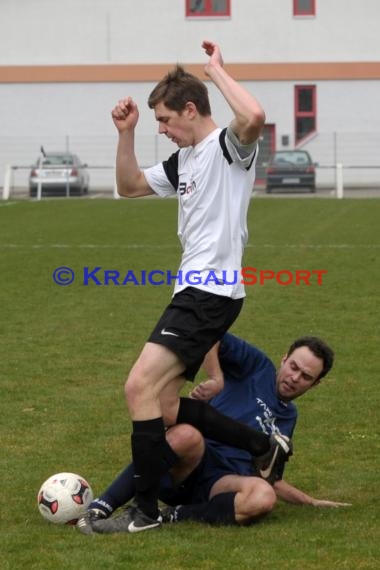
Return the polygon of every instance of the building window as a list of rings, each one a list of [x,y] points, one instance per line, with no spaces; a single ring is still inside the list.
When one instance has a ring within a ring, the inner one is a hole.
[[[293,15],[298,16],[314,16],[316,12],[315,13],[316,8],[315,3],[316,5],[316,0],[293,0]]]
[[[306,86],[295,86],[295,143],[298,144],[304,139],[316,131],[316,85],[308,85]]]
[[[186,17],[213,17],[230,16],[230,0],[186,0]]]

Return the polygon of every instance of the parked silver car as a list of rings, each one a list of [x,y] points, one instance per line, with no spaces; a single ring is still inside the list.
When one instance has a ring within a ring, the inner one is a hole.
[[[269,193],[275,188],[282,189],[295,189],[302,188],[315,193],[315,168],[316,164],[312,161],[310,154],[306,151],[302,150],[287,150],[285,151],[277,151],[271,157],[266,169],[266,192]]]
[[[87,193],[89,188],[89,176],[87,168],[87,164],[81,162],[77,155],[67,152],[44,152],[32,167],[29,177],[29,190],[31,198],[36,196],[39,183],[41,184],[41,193],[43,196],[50,195],[58,196],[73,195],[81,195]]]

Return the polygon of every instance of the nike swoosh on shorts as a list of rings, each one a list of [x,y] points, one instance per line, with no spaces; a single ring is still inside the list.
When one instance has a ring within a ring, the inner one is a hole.
[[[168,331],[164,328],[165,329],[162,329],[160,334],[164,336],[166,335],[166,336],[168,335],[178,337],[179,335],[175,333]]]

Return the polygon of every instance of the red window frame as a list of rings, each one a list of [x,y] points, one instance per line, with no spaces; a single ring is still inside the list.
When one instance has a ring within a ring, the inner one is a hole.
[[[310,10],[303,10],[301,9],[299,0],[293,0],[293,15],[296,16],[315,16],[316,12],[316,0],[310,0]]]
[[[316,85],[295,85],[295,98],[294,96],[295,103],[295,116],[294,123],[295,143],[296,145],[300,143],[311,135],[316,132],[317,128],[317,92]],[[311,104],[312,109],[308,111],[300,110],[300,92],[306,90],[311,91],[312,95]],[[306,134],[300,134],[297,127],[298,120],[303,118],[310,118],[314,119],[314,128],[309,130]]]
[[[225,17],[231,15],[231,0],[226,0],[226,10],[223,12],[217,12],[213,11],[212,4],[212,0],[204,0],[204,10],[198,12],[190,11],[191,0],[186,0],[186,5],[185,9],[186,13],[186,17]]]

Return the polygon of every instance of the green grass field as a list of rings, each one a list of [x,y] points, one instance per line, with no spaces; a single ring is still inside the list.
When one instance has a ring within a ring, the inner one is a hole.
[[[336,365],[324,383],[299,401],[300,417],[294,440],[295,454],[286,470],[286,480],[318,498],[352,502],[350,509],[326,510],[281,504],[261,523],[250,528],[215,528],[197,524],[183,524],[140,535],[84,536],[72,528],[53,525],[41,518],[36,506],[36,494],[42,481],[58,471],[76,471],[88,479],[97,494],[130,458],[130,426],[123,395],[124,378],[171,294],[171,286],[110,286],[83,285],[83,267],[115,269],[122,275],[129,271],[176,270],[181,252],[176,237],[176,202],[172,200],[71,200],[0,203],[0,253],[1,505],[1,570],[58,570],[119,569],[150,570],[278,568],[296,570],[340,568],[350,570],[378,568],[380,559],[379,530],[379,308],[380,200],[254,199],[249,214],[250,238],[244,265],[273,270],[328,270],[322,284],[281,286],[275,282],[247,287],[246,304],[232,331],[263,348],[277,363],[295,336],[312,333],[324,337],[336,350]],[[58,286],[51,278],[55,267],[70,266],[77,276],[70,286]]]

